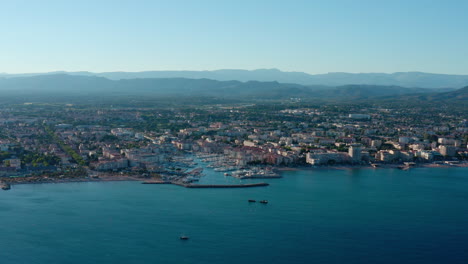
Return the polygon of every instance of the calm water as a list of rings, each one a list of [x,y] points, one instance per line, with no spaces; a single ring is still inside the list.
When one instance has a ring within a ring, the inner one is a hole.
[[[12,186],[12,191],[0,192],[0,264],[19,263],[195,263],[434,263],[468,263],[468,168],[448,169],[417,169],[406,171],[385,169],[295,171],[283,173],[285,178],[270,180],[270,187],[243,189],[189,189],[168,185],[143,185],[136,182],[81,183]],[[208,172],[204,182],[224,182],[222,174]],[[269,199],[269,204],[248,204],[247,199]],[[178,239],[182,233],[191,237],[187,242]]]

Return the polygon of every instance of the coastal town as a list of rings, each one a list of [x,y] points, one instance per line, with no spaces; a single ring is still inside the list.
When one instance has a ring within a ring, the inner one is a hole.
[[[315,167],[391,167],[403,169],[421,165],[442,166],[466,166],[467,159],[468,121],[465,114],[453,109],[438,109],[433,111],[429,108],[396,106],[392,107],[352,105],[307,105],[293,102],[280,104],[240,104],[164,108],[120,107],[91,107],[70,104],[56,105],[27,103],[27,104],[3,106],[0,110],[0,180],[4,189],[9,189],[9,184],[72,181],[115,180],[139,180],[149,183],[174,183],[187,186],[203,177],[203,164],[224,176],[246,179],[281,177],[280,170],[286,168]]]

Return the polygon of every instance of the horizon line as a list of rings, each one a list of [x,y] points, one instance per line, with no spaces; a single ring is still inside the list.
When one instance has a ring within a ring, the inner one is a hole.
[[[264,70],[277,71],[284,73],[301,73],[311,75],[322,75],[338,73],[353,74],[390,74],[388,75],[399,73],[422,73],[426,74],[447,75],[464,76],[468,75],[468,74],[442,73],[427,72],[414,70],[410,71],[381,72],[356,72],[336,71],[332,71],[320,73],[310,73],[302,71],[287,71],[281,70],[277,68],[262,68],[250,69],[228,68],[220,68],[222,69],[206,70],[191,70],[187,69],[181,70],[152,70],[128,71],[124,70],[102,71],[73,70],[56,70],[41,72],[0,72],[0,75],[18,75],[37,74],[66,73],[88,73],[92,74],[115,73],[134,73],[157,72],[207,72],[226,71],[230,70],[235,71],[247,71],[251,72]]]

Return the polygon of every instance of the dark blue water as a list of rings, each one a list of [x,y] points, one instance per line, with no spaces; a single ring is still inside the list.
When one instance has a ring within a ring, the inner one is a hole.
[[[19,185],[6,192],[0,192],[0,264],[21,263],[248,263],[468,263],[468,169],[463,168],[447,169],[417,169],[406,171],[385,169],[375,170],[367,169],[342,171],[332,170],[299,171],[285,172],[282,179],[269,180],[270,187],[241,189],[190,189],[169,185],[144,185],[134,182],[80,183],[59,184]],[[270,204],[248,204],[247,199],[268,199]],[[181,233],[191,237],[188,241],[178,240]],[[204,180],[224,176],[211,174]]]

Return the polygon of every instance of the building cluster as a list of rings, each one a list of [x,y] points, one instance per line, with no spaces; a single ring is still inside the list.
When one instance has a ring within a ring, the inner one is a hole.
[[[240,167],[262,164],[276,166],[292,166],[308,164],[319,166],[341,164],[360,165],[374,163],[428,162],[440,160],[463,160],[467,158],[468,121],[465,116],[448,112],[434,114],[422,109],[418,111],[412,110],[371,107],[366,108],[329,106],[310,108],[296,108],[274,109],[239,105],[235,107],[217,107],[186,109],[167,109],[161,110],[137,108],[121,109],[77,110],[66,106],[60,111],[31,106],[14,110],[5,108],[0,112],[0,144],[1,158],[0,175],[5,176],[50,171],[60,171],[68,167],[86,166],[89,170],[103,171],[134,170],[163,171],[174,165],[174,157],[186,153],[222,155],[230,165]]]

